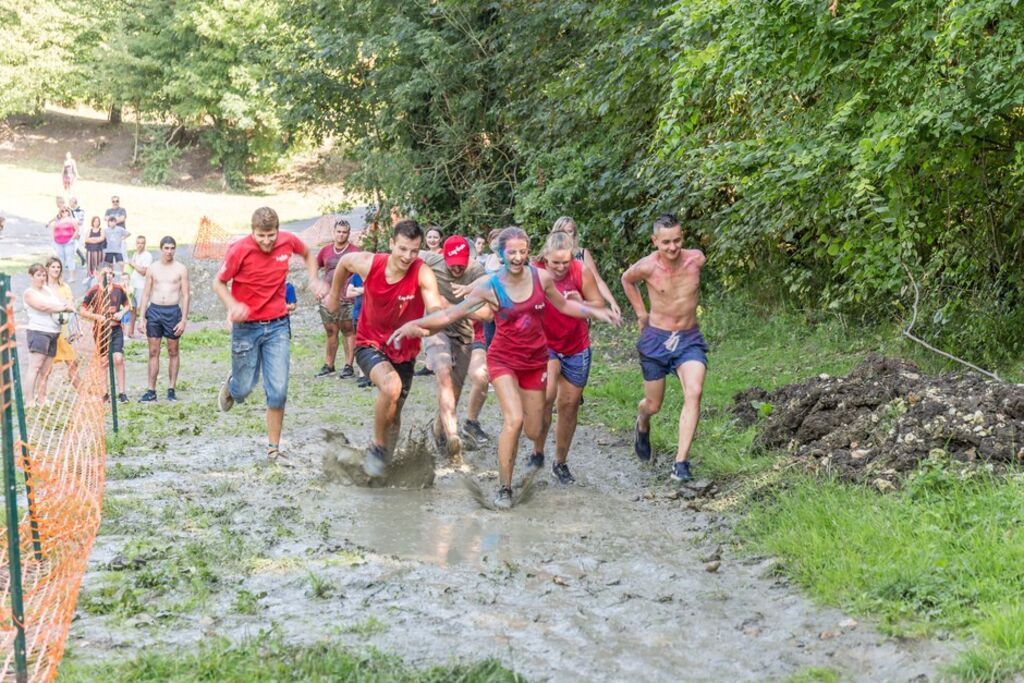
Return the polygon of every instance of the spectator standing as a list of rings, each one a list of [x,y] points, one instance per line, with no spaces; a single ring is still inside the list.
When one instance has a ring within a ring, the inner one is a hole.
[[[78,230],[70,209],[66,207],[60,209],[57,217],[51,225],[54,248],[65,269],[70,275],[68,282],[74,282],[74,275],[76,268],[75,240],[77,236]]]
[[[117,223],[115,216],[107,215],[107,227],[104,233],[105,248],[104,249],[104,259],[105,263],[110,264],[118,275],[122,274],[124,263],[124,239],[130,235],[122,224]]]
[[[68,200],[68,206],[71,211],[72,218],[76,221],[76,237],[74,241],[74,251],[81,261],[82,266],[86,266],[86,257],[80,247],[82,233],[84,229],[85,218],[86,216],[84,209],[81,208],[76,197],[70,197]]]
[[[130,281],[132,302],[132,315],[128,332],[130,338],[136,338],[135,330],[148,271],[154,260],[152,254],[146,250],[146,236],[138,235],[135,240],[136,249],[129,262],[131,273]]]
[[[92,216],[90,228],[85,236],[84,240],[87,257],[87,269],[90,287],[97,271],[102,263],[106,244],[100,216]]]
[[[93,332],[97,348],[102,351],[109,350],[104,344],[106,335],[109,335],[109,349],[112,353],[120,403],[128,403],[128,398],[125,392],[124,340],[121,322],[124,316],[130,309],[130,305],[127,294],[121,286],[115,283],[112,264],[104,263],[98,274],[100,281],[87,291],[80,308],[80,315],[94,322]],[[107,353],[102,353],[103,363],[107,363]],[[109,395],[105,395],[104,400],[109,400]]]
[[[23,295],[24,306],[28,316],[27,335],[29,354],[29,367],[26,380],[25,393],[28,397],[28,407],[43,406],[46,401],[46,385],[57,350],[57,342],[61,328],[60,323],[51,314],[73,311],[73,306],[62,300],[47,284],[47,270],[41,263],[34,263],[27,269],[31,279],[29,287]]]
[[[65,192],[69,192],[73,186],[78,177],[78,173],[77,164],[69,150],[65,156],[62,172],[62,183]]]
[[[74,387],[78,389],[78,374],[77,353],[73,347],[69,329],[73,314],[69,312],[67,320],[61,323],[59,336],[57,340],[56,354],[53,360],[54,364],[67,363],[69,378]],[[59,258],[52,257],[46,262],[47,278],[47,286],[64,302],[74,309],[74,297],[70,286],[63,279],[63,266]]]
[[[164,236],[160,242],[160,258],[148,268],[138,308],[140,330],[146,335],[149,355],[148,364],[148,388],[139,402],[151,402],[157,399],[156,386],[159,373],[160,353],[162,340],[166,339],[168,355],[168,378],[167,401],[176,401],[176,383],[180,364],[179,339],[187,326],[191,293],[187,267],[175,260],[176,242],[171,236]]]

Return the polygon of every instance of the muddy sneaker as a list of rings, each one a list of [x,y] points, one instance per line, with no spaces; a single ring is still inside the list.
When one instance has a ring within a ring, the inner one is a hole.
[[[295,463],[288,458],[287,454],[275,446],[268,446],[267,456],[270,463],[289,468],[295,468]]]
[[[425,366],[416,370],[412,373],[416,376],[430,376],[434,375],[434,372]]]
[[[541,469],[544,464],[544,457],[543,453],[538,453],[534,452],[530,457],[527,466],[527,471],[537,470]]]
[[[157,401],[157,394],[155,390],[148,390],[140,397],[139,402],[145,403]]]
[[[512,489],[508,486],[502,486],[498,491],[494,500],[494,507],[498,510],[510,510],[513,504]]]
[[[173,402],[177,400],[176,395],[176,389],[172,388],[168,388],[166,394],[166,400]]]
[[[478,421],[470,420],[464,420],[463,430],[471,436],[475,442],[482,444],[490,441],[490,437],[482,429]]]
[[[553,474],[560,484],[567,485],[574,483],[575,479],[569,470],[567,463],[553,463],[552,470]]]
[[[690,482],[693,478],[690,469],[688,461],[682,461],[680,462],[675,462],[671,476],[671,480],[677,482]]]
[[[350,378],[354,376],[354,369],[352,365],[346,364],[340,374],[340,378],[345,379]]]
[[[370,478],[376,478],[383,475],[386,465],[386,460],[385,453],[382,447],[375,444],[371,444],[366,451],[363,463],[363,470]]]
[[[315,378],[318,378],[328,376],[335,372],[334,366],[324,364],[319,371],[315,374]]]
[[[450,464],[457,467],[462,465],[464,461],[462,453],[462,439],[458,436],[453,436],[447,440],[447,456]]]
[[[357,387],[362,388],[368,388],[372,386],[372,381],[366,376],[361,376],[357,381]]]
[[[634,448],[636,456],[643,462],[649,462],[651,458],[651,454],[650,433],[641,431],[639,425],[639,418],[635,427]]]
[[[221,412],[227,412],[231,410],[235,403],[229,389],[230,375],[221,386],[218,397],[218,407]]]
[[[119,393],[118,396],[118,402],[124,404],[129,402],[129,398],[126,393]]]

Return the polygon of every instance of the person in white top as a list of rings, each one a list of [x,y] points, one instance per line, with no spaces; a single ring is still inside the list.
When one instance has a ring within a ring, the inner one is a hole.
[[[27,408],[44,405],[46,401],[46,385],[57,349],[57,342],[61,328],[61,322],[52,314],[69,313],[75,309],[72,304],[60,298],[47,284],[47,270],[41,263],[33,263],[28,270],[31,280],[30,286],[22,296],[28,317],[27,334],[29,354],[29,365],[26,381],[25,394],[28,398]]]
[[[153,255],[146,250],[146,237],[141,235],[136,238],[135,244],[136,248],[129,261],[132,270],[130,279],[132,303],[132,312],[127,335],[131,338],[136,338],[135,329],[138,316],[139,305],[142,300],[143,292],[149,268],[153,262]]]

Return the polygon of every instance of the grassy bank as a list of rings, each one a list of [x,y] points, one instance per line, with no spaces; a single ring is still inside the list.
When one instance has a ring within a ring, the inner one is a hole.
[[[785,571],[817,600],[878,620],[882,629],[894,635],[952,636],[973,642],[950,673],[964,680],[1001,680],[1024,669],[1024,607],[1018,590],[1024,577],[1024,482],[1018,476],[996,477],[981,474],[966,479],[942,462],[929,462],[898,492],[884,496],[867,487],[820,479],[788,469],[770,490],[741,500],[738,537],[747,552],[773,554],[783,559]],[[692,454],[697,477],[709,477],[736,490],[786,459],[784,453],[757,453],[752,447],[756,428],[738,428],[728,412],[734,393],[754,385],[769,389],[824,373],[845,374],[869,352],[909,358],[931,372],[950,368],[904,340],[896,327],[856,328],[836,319],[810,321],[801,312],[778,310],[768,313],[738,300],[720,301],[713,298],[704,307],[700,322],[711,347],[700,428]],[[632,347],[636,329],[613,331],[595,326],[595,365],[582,418],[631,434],[642,388]],[[652,425],[652,442],[662,461],[652,473],[652,482],[665,481],[675,448],[677,420],[683,399],[678,382],[670,381],[663,410]],[[1002,369],[1008,377],[1018,376],[1019,366]]]

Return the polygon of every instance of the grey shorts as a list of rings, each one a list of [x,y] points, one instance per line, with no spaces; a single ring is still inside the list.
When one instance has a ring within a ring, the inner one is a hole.
[[[352,320],[352,315],[354,306],[354,302],[344,301],[340,302],[338,310],[336,314],[331,314],[323,304],[318,305],[318,309],[322,322],[326,325],[332,324],[338,325]]]
[[[426,355],[429,365],[435,373],[444,368],[450,368],[455,386],[461,387],[466,378],[473,348],[473,343],[463,343],[457,337],[449,336],[446,332],[442,331],[423,340],[423,349]]]
[[[57,340],[59,336],[59,332],[50,333],[29,329],[27,335],[28,348],[31,353],[37,353],[49,357],[55,357],[57,348]]]

